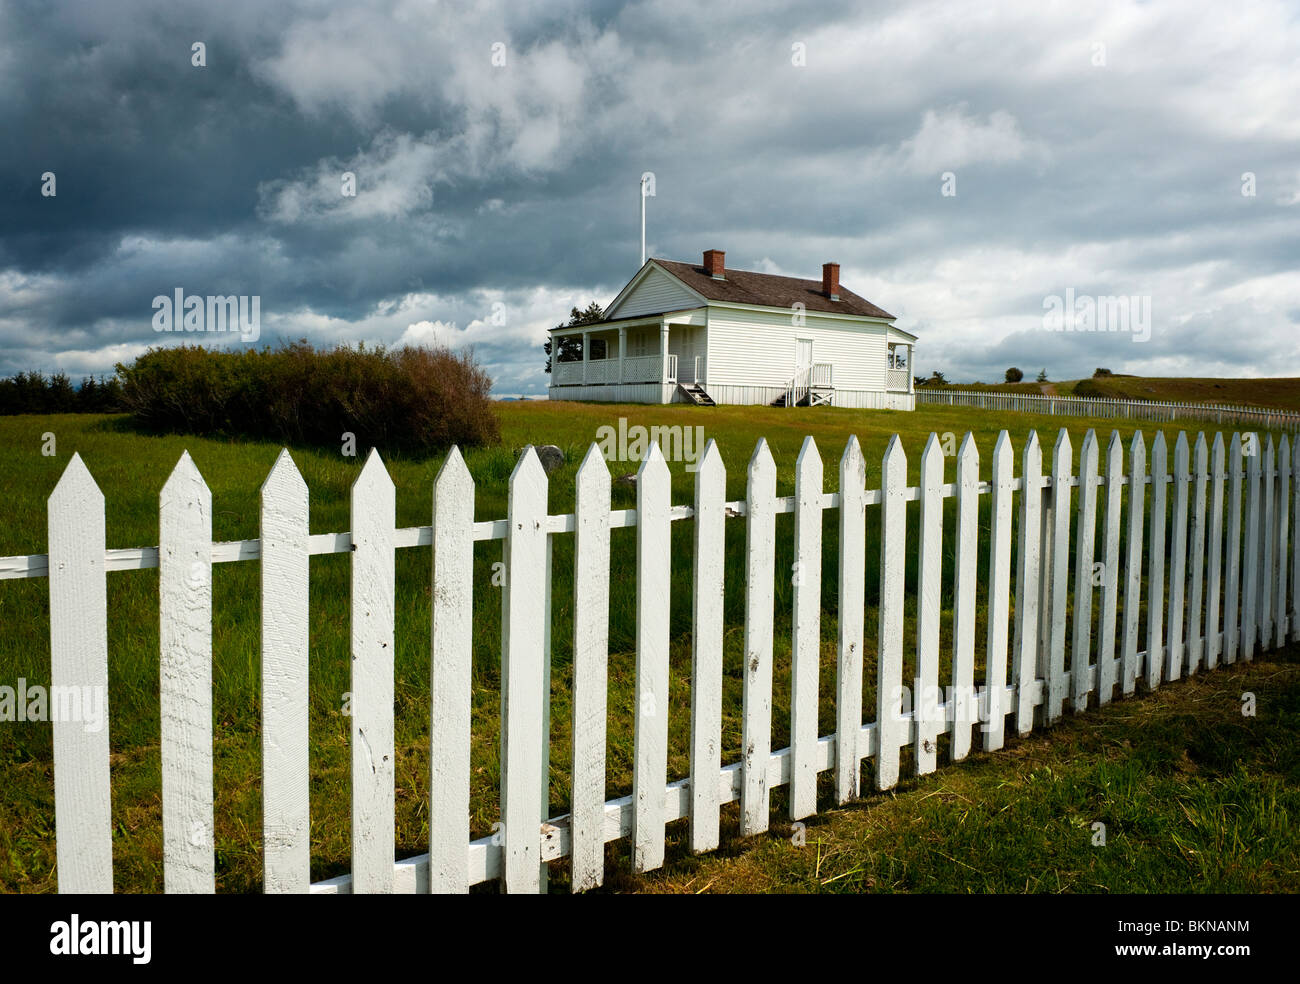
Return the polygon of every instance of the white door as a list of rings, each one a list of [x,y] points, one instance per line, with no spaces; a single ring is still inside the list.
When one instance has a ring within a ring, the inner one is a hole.
[[[796,339],[796,349],[795,370],[796,374],[803,370],[809,369],[813,365],[812,356],[813,341],[810,339]]]

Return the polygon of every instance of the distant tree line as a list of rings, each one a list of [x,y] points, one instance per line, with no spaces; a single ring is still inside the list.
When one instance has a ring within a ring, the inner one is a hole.
[[[13,376],[0,380],[0,415],[76,413],[117,413],[125,410],[121,380],[115,376],[100,382],[91,376],[83,377],[80,387],[75,387],[66,373],[60,372],[47,376],[40,372],[20,372]]]

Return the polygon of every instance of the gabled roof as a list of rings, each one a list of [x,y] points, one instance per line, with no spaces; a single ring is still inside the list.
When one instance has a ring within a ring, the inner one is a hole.
[[[784,308],[789,308],[796,302],[803,304],[806,311],[862,316],[878,319],[893,320],[894,316],[841,285],[839,289],[839,301],[831,301],[822,291],[822,282],[726,268],[724,280],[714,280],[701,265],[655,258],[651,260],[709,301]]]

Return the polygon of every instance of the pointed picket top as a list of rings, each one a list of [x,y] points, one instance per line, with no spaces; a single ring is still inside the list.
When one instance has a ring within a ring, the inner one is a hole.
[[[906,472],[907,457],[899,434],[894,434],[891,438],[882,459],[882,475],[887,472],[890,477],[892,483],[900,488],[905,478]]]
[[[1198,472],[1206,470],[1208,458],[1208,445],[1204,431],[1198,433],[1193,452],[1195,465]]]
[[[375,489],[395,487],[389,474],[376,448],[372,447],[360,473],[354,482],[352,488],[354,494],[359,490]]]
[[[958,450],[958,475],[962,474],[963,469],[972,463],[977,467],[979,456],[978,448],[972,432],[967,431]],[[1036,434],[1031,432],[1032,439],[1036,442]]]
[[[944,456],[941,443],[936,432],[931,432],[922,453],[921,474],[926,475],[930,469],[934,469],[938,475],[942,475]]]
[[[1012,458],[1013,449],[1011,439],[1007,430],[1001,430],[999,434],[994,447],[992,455],[993,473],[997,474],[1000,468],[1009,468]],[[1068,445],[1068,437],[1063,428],[1062,432]],[[1058,446],[1060,441],[1058,437]]]
[[[516,480],[526,477],[531,482],[546,481],[546,474],[533,445],[528,445],[523,450],[511,474],[509,481],[512,490]]]
[[[774,474],[775,470],[775,463],[769,446],[765,438],[759,438],[748,464],[748,473],[751,479],[761,475]]]
[[[844,451],[841,457],[841,476],[851,476],[864,486],[865,482],[865,458],[856,435],[850,435],[846,443]]]
[[[1189,444],[1186,433],[1181,430],[1175,443],[1174,460],[1174,466],[1176,471],[1181,469],[1185,473],[1189,466]]]
[[[1153,473],[1158,469],[1162,472],[1166,470],[1167,450],[1165,435],[1163,431],[1158,431],[1151,444],[1150,451],[1150,457]]]
[[[587,490],[590,494],[599,495],[603,490],[607,496],[611,485],[611,476],[601,448],[597,443],[592,443],[583,459],[576,474],[575,484],[578,490]]]
[[[657,440],[652,441],[637,471],[637,487],[639,493],[643,478],[669,474],[668,465]]]
[[[184,450],[181,456],[161,490],[162,495],[183,495],[187,493],[206,492],[208,488],[188,451]]]
[[[1263,446],[1264,454],[1271,457],[1274,453],[1273,435],[1270,431],[1266,436]]]
[[[1287,435],[1283,433],[1278,446],[1278,456],[1279,468],[1283,461],[1290,465],[1291,461],[1291,452],[1289,439]]]
[[[1053,448],[1053,465],[1054,471],[1063,464],[1063,471],[1069,472],[1072,456],[1072,444],[1067,428],[1061,428]]]
[[[1130,442],[1130,456],[1134,457],[1141,455],[1144,461],[1146,451],[1144,435],[1140,430],[1135,430]]]
[[[1217,431],[1211,448],[1212,462],[1216,456],[1221,461],[1225,453],[1225,445],[1222,433]]]
[[[1036,430],[1032,430],[1028,432],[1024,452],[1025,454],[1029,453],[1030,449],[1034,449],[1041,454],[1040,440]]]
[[[706,480],[716,480],[719,476],[725,481],[725,465],[720,451],[714,439],[710,438],[696,464],[696,483]]]
[[[796,459],[796,472],[801,473],[814,462],[819,468],[822,463],[814,438],[810,435],[806,436]]]
[[[287,448],[282,448],[260,489],[260,494],[264,498],[270,495],[285,495],[306,490],[306,484],[295,464]]]
[[[453,444],[435,478],[434,483],[435,494],[454,494],[460,492],[470,493],[473,489],[473,479],[458,447]]]
[[[1095,430],[1090,427],[1085,434],[1080,452],[1080,458],[1081,464],[1089,455],[1098,453],[1099,449],[1099,444]]]
[[[50,506],[67,502],[85,502],[89,504],[98,503],[102,510],[103,496],[101,491],[78,453],[74,452],[63,472],[48,501]]]

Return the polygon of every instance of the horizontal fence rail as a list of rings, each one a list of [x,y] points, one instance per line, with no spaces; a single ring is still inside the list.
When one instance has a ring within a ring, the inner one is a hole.
[[[49,499],[49,554],[0,558],[0,577],[49,577],[53,686],[104,686],[107,676],[105,581],[108,572],[159,566],[165,890],[213,892],[211,678],[212,564],[258,560],[262,571],[264,885],[266,892],[459,892],[493,879],[507,892],[544,891],[546,862],[569,857],[575,892],[603,883],[606,843],[629,837],[634,870],[651,871],[665,863],[665,824],[687,818],[693,852],[718,846],[721,806],[738,801],[742,835],[767,830],[771,791],[789,785],[789,820],[816,813],[818,776],[831,771],[836,803],[859,797],[861,764],[872,759],[877,790],[896,786],[906,760],[918,776],[968,756],[978,733],[982,750],[1002,748],[1008,718],[1019,736],[1096,705],[1299,640],[1296,612],[1300,573],[1300,442],[1256,434],[1177,436],[1170,457],[1164,433],[1106,442],[1089,429],[1076,455],[1064,429],[1047,453],[1032,432],[1016,457],[1007,431],[996,440],[988,481],[979,480],[979,453],[969,433],[950,464],[933,433],[921,456],[919,485],[907,485],[907,455],[897,435],[883,452],[880,489],[866,489],[864,452],[852,437],[838,462],[837,491],[828,493],[820,450],[808,437],[795,463],[794,496],[776,496],[776,462],[762,439],[747,465],[746,499],[725,502],[726,468],[712,440],[698,465],[692,504],[672,504],[668,465],[654,444],[638,469],[636,509],[612,510],[610,471],[595,444],[577,471],[574,514],[548,515],[546,475],[533,448],[525,449],[510,480],[506,519],[474,522],[474,481],[454,448],[434,480],[431,526],[395,528],[393,482],[374,450],[352,488],[352,532],[309,535],[306,485],[286,450],[262,486],[259,540],[211,542],[212,494],[186,453],[161,492],[160,548],[105,550],[103,496],[76,454]],[[322,553],[350,553],[352,572],[352,872],[314,884],[310,881],[307,558]],[[432,574],[429,853],[401,860],[394,855],[393,687],[394,551],[429,548]],[[501,830],[469,840],[473,543],[501,540],[506,568],[501,636]],[[111,891],[112,857],[108,731],[92,734],[56,721],[54,725],[55,826],[60,892]],[[611,529],[636,528],[636,702],[632,793],[606,799],[606,718]],[[550,605],[552,536],[574,535],[573,731],[571,812],[548,817]],[[721,762],[724,537],[727,520],[744,521],[743,754],[736,762]],[[790,746],[771,750],[777,516],[793,513]],[[689,776],[668,781],[669,608],[688,604],[693,620]],[[824,518],[838,512],[835,733],[817,733]],[[693,523],[693,597],[670,598],[671,524]],[[945,543],[955,540],[950,677],[941,682],[940,606]],[[863,722],[864,642],[870,605],[876,607],[875,721]],[[917,564],[915,637],[904,639],[907,557]],[[987,634],[975,639],[977,593],[988,599]],[[880,557],[866,557],[866,532],[880,529]],[[989,504],[988,544],[981,550],[980,498]],[[878,592],[865,597],[869,562],[879,563]],[[1138,650],[1140,606],[1146,600],[1146,648]],[[955,528],[945,528],[943,502],[955,498]],[[902,679],[906,653],[914,654],[915,680]],[[985,655],[984,680],[975,680],[977,644]]]
[[[1271,408],[1210,403],[1193,403],[1011,393],[918,386],[915,395],[917,404],[972,407],[989,410],[1014,411],[1063,416],[1082,416],[1106,419],[1121,419],[1148,422],[1169,422],[1177,420],[1195,420],[1230,426],[1243,426],[1300,433],[1300,413]]]

